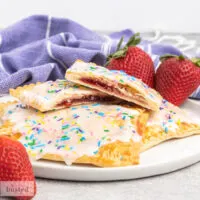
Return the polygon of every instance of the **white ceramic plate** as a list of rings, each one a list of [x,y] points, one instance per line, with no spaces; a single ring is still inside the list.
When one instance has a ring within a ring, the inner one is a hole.
[[[133,179],[151,176],[171,172],[188,166],[200,161],[200,135],[197,135],[186,138],[168,141],[157,146],[141,154],[141,163],[136,166],[121,167],[113,168],[102,168],[80,165],[66,166],[64,163],[60,162],[42,161],[32,162],[34,171],[36,176],[39,177],[55,179],[71,180],[82,181],[103,181],[118,180]],[[200,101],[188,100],[182,107],[188,111],[192,116],[196,117],[200,120]],[[0,101],[6,101],[10,99],[10,97],[0,98]]]

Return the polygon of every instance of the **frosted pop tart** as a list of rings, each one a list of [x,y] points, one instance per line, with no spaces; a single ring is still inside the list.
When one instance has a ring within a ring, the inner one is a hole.
[[[69,107],[74,105],[85,104],[93,102],[115,102],[116,98],[96,90],[89,88],[64,80],[57,80],[55,81],[50,81],[42,83],[33,84],[22,86],[24,87],[19,87],[15,89],[10,89],[10,94],[18,99],[25,104],[41,111],[41,112],[54,110],[55,109],[60,109],[65,107]]]
[[[152,110],[158,110],[161,103],[162,97],[154,90],[150,88],[144,83],[141,80],[129,75],[122,71],[114,70],[108,70],[106,67],[98,66],[92,63],[87,63],[80,61],[76,61],[66,72],[66,79],[75,83],[83,85],[100,91],[119,98],[139,105],[145,108]]]
[[[0,128],[0,135],[2,134],[7,135],[19,141],[24,145],[31,159],[37,160],[44,159],[55,161],[64,161],[68,166],[74,163],[78,164],[82,164],[86,163],[102,167],[113,167],[138,164],[139,162],[139,156],[142,137],[142,133],[149,116],[149,112],[141,107],[135,106],[105,105],[97,103],[93,104],[74,106],[69,108],[48,112],[42,113],[32,108],[28,108],[19,102],[14,102],[10,103],[0,103],[0,116],[2,120],[2,125]]]

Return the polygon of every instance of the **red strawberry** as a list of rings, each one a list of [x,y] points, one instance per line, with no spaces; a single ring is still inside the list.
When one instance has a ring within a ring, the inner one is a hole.
[[[135,46],[142,40],[139,37],[139,33],[138,33],[134,35],[133,35],[125,46],[124,48],[120,49],[121,45],[123,41],[123,37],[120,41],[116,52],[115,53],[108,56],[107,68],[111,70],[122,70],[128,74],[142,80],[145,83],[149,86],[152,87],[154,86],[154,73],[155,75],[154,69],[154,65],[152,60],[150,56],[144,51],[140,48]]]
[[[156,73],[156,89],[165,99],[178,106],[184,102],[189,96],[200,84],[200,60],[198,59],[193,59],[193,61],[188,59],[183,56],[178,56],[169,55],[161,57],[161,61],[162,61]]]
[[[34,189],[29,187],[33,186],[31,184],[28,188],[28,192],[31,192],[31,189],[33,189],[33,195],[29,197],[29,194],[26,196],[23,195],[15,197],[19,200],[27,200],[31,199],[35,196],[36,192],[36,184],[33,171],[32,166],[29,160],[26,150],[22,144],[17,141],[14,140],[4,136],[0,136],[0,182],[3,181],[23,181],[29,181],[33,182]],[[27,188],[27,185],[21,185],[25,188]]]

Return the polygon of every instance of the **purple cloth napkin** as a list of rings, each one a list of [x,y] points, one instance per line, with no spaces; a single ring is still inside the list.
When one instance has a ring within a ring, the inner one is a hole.
[[[81,59],[87,62],[91,61],[100,65],[104,64],[106,59],[106,55],[116,50],[117,43],[115,41],[119,41],[123,34],[127,35],[126,40],[133,34],[131,31],[127,30],[117,33],[113,35],[114,40],[112,45],[110,43],[110,37],[102,36],[69,19],[56,18],[40,15],[36,15],[27,18],[5,29],[0,31],[0,95],[8,92],[9,88],[14,88],[20,85],[30,83],[34,83],[38,81],[44,82],[43,81],[60,79],[64,78],[64,75],[67,68],[72,65],[76,59]]]
[[[72,65],[75,60],[80,59],[89,62],[93,62],[100,65],[104,64],[106,60],[106,56],[114,52],[121,37],[124,36],[126,42],[134,34],[132,30],[127,29],[120,32],[116,32],[109,35],[100,35],[69,19],[57,18],[41,15],[34,15],[20,21],[15,24],[0,31],[0,95],[8,93],[9,88],[15,88],[18,86],[30,83],[34,83],[38,81],[43,82],[49,80],[63,79],[66,69]],[[154,44],[148,41],[143,40],[140,46],[151,55],[156,68],[158,66],[159,56],[167,53],[171,53],[179,55],[181,52],[171,46],[167,46],[158,44]]]

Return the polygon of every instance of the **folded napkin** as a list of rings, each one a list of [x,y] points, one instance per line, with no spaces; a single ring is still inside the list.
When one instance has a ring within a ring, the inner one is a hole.
[[[63,79],[66,69],[71,66],[76,59],[81,59],[87,62],[93,62],[100,65],[105,64],[106,56],[115,51],[120,38],[124,35],[124,45],[134,33],[133,31],[128,29],[108,35],[100,35],[69,19],[57,18],[51,17],[44,15],[34,15],[20,21],[15,24],[0,31],[0,96],[8,93],[9,88],[14,88],[20,85],[34,83],[38,81],[43,82],[49,80]],[[143,40],[140,46],[151,55],[157,68],[159,61],[159,56],[168,53],[172,53],[178,55],[182,53],[179,50],[171,46],[162,45]],[[194,97],[200,98],[200,90],[195,93]]]

